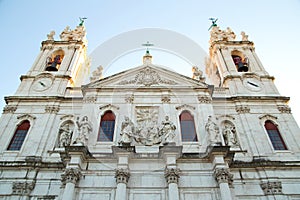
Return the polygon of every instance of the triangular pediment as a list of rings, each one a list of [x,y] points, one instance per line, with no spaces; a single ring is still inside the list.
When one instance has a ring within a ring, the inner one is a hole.
[[[121,87],[152,87],[156,87],[154,88],[161,87],[188,87],[207,88],[208,86],[207,84],[191,78],[170,70],[151,64],[147,64],[118,73],[113,75],[90,83],[84,86],[84,88],[107,88],[114,87],[112,88]]]

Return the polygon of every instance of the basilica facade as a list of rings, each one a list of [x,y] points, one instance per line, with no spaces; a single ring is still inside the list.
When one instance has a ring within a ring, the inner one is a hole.
[[[141,65],[106,77],[101,74],[103,69],[100,65],[89,78],[89,83],[84,82],[88,76],[91,63],[87,54],[86,31],[83,22],[73,30],[68,27],[60,33],[60,40],[54,40],[55,31],[50,32],[42,43],[40,52],[28,73],[21,76],[21,82],[15,94],[5,97],[6,105],[0,120],[0,199],[37,199],[41,200],[64,199],[136,200],[140,199],[171,200],[188,200],[273,199],[295,200],[300,198],[300,146],[297,140],[300,136],[300,130],[288,105],[289,98],[280,95],[274,83],[274,77],[268,74],[255,52],[254,43],[248,40],[248,35],[241,33],[241,39],[237,39],[236,34],[229,28],[222,30],[215,24],[210,31],[209,56],[206,61],[206,66],[192,66],[190,78],[184,75],[152,63],[152,56],[148,49],[143,57]]]

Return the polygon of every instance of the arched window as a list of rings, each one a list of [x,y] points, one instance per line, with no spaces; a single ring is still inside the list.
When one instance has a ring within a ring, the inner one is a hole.
[[[13,136],[7,149],[8,150],[20,150],[24,141],[28,131],[30,127],[30,122],[27,120],[25,120],[18,126]]]
[[[187,111],[183,111],[180,115],[179,117],[180,123],[181,133],[182,141],[185,142],[189,142],[198,141],[195,128],[194,119],[192,115]]]
[[[270,139],[274,149],[277,150],[287,150],[287,148],[284,142],[276,125],[269,120],[267,120],[264,125]]]
[[[115,116],[113,112],[111,111],[106,111],[102,117],[101,116],[100,129],[98,135],[97,141],[113,141],[114,132],[115,122]]]

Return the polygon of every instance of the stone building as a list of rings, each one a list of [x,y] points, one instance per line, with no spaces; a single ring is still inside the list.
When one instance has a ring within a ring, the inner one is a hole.
[[[222,30],[217,26],[212,26],[209,53],[204,74],[199,68],[205,66],[193,66],[192,76],[188,77],[152,63],[152,56],[148,50],[144,56],[142,65],[118,73],[107,77],[102,77],[103,68],[99,67],[92,75],[88,84],[83,83],[88,75],[90,62],[86,53],[87,44],[85,27],[82,23],[73,30],[68,27],[60,34],[60,40],[53,40],[55,32],[51,32],[42,44],[40,52],[28,73],[21,76],[21,84],[14,95],[5,97],[6,102],[0,122],[0,199],[64,199],[103,199],[108,200],[167,199],[174,200],[223,199],[278,199],[293,200],[300,199],[300,147],[298,142],[300,131],[288,105],[289,98],[280,95],[274,83],[274,77],[268,74],[255,52],[254,45],[243,31],[241,40],[236,40],[236,34],[229,28]]]

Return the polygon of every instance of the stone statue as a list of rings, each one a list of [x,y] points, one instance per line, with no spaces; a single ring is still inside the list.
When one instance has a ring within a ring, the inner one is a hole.
[[[209,143],[213,145],[220,144],[221,144],[221,140],[219,132],[219,128],[216,123],[212,120],[212,116],[209,116],[208,119],[207,124],[206,122],[205,128],[209,138]]]
[[[125,121],[123,121],[121,127],[121,131],[120,135],[121,137],[118,143],[124,145],[124,144],[126,145],[130,145],[132,141],[134,133],[135,130],[134,125],[127,115],[125,118]]]
[[[235,33],[232,31],[230,27],[227,27],[226,32],[227,40],[230,41],[234,41],[236,37]]]
[[[78,127],[79,136],[76,139],[75,143],[78,144],[86,145],[89,137],[89,135],[92,130],[92,126],[90,122],[88,121],[88,117],[86,116],[84,116],[80,122],[79,120],[79,116],[77,119],[76,123]]]
[[[55,31],[52,31],[48,34],[47,35],[48,40],[54,40]]]
[[[234,147],[238,146],[238,142],[236,134],[236,131],[234,126],[228,123],[227,122],[224,126],[222,133],[226,145]]]
[[[243,41],[248,41],[248,35],[246,35],[244,31],[241,32],[242,40]]]
[[[61,147],[69,146],[71,142],[71,139],[73,132],[70,128],[70,124],[68,123],[66,123],[66,124],[60,127],[59,132],[59,141],[58,146]]]
[[[90,81],[92,82],[93,81],[98,80],[104,77],[102,75],[103,69],[104,68],[100,65],[96,70],[92,72],[92,77],[90,77]]]
[[[162,126],[160,135],[162,135],[162,142],[163,144],[167,144],[173,142],[174,142],[175,133],[173,132],[176,130],[176,126],[169,120],[169,116],[165,116],[165,120],[163,121],[162,122]]]

